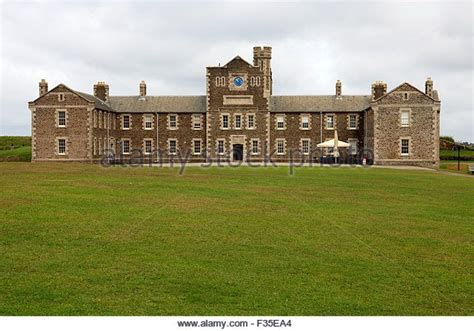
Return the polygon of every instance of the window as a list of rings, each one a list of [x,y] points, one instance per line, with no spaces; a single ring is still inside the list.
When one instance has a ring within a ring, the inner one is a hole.
[[[350,114],[349,117],[349,129],[357,129],[357,115],[355,114]]]
[[[261,82],[261,79],[258,75],[256,78],[256,85],[259,86],[260,86]]]
[[[229,116],[227,115],[222,115],[222,128],[225,129],[229,128]]]
[[[131,147],[130,146],[130,141],[129,139],[126,139],[122,140],[122,153],[125,154],[129,154],[130,152]]]
[[[58,111],[58,126],[61,127],[66,127],[66,111]]]
[[[195,129],[201,129],[201,114],[193,114],[192,121],[192,128]]]
[[[302,154],[307,155],[309,154],[310,150],[310,139],[302,139],[301,142],[301,150]]]
[[[251,153],[255,155],[255,154],[259,154],[259,141],[257,139],[253,139],[251,142],[252,146],[251,144]]]
[[[409,154],[409,139],[401,139],[401,155],[404,156],[408,156]]]
[[[254,114],[248,114],[247,117],[247,128],[250,129],[254,129],[255,127],[255,118]]]
[[[408,110],[402,110],[401,113],[401,126],[404,127],[408,127],[410,124],[410,111]]]
[[[285,140],[283,139],[277,139],[276,141],[277,145],[277,149],[276,153],[280,155],[285,154]]]
[[[327,115],[326,118],[326,128],[329,129],[334,129],[334,115]]]
[[[281,130],[284,129],[285,129],[285,119],[284,115],[277,115],[276,119],[277,123],[277,129]]]
[[[171,114],[169,115],[168,116],[168,128],[171,129],[177,129],[177,120],[178,122],[177,115],[175,114]]]
[[[195,155],[199,155],[201,152],[201,140],[195,139],[197,140],[193,140],[193,152]]]
[[[349,153],[352,155],[356,155],[357,153],[357,149],[358,141],[354,139],[349,139],[348,143],[350,144],[349,149]]]
[[[301,115],[301,129],[305,129],[305,130],[309,129],[309,115]]]
[[[146,155],[152,154],[152,148],[153,150],[152,143],[153,145],[153,140],[149,139],[145,139],[144,142],[144,154],[148,154]]]
[[[153,115],[151,114],[144,114],[144,129],[147,130],[151,130],[153,127]]]
[[[403,93],[403,100],[405,100],[405,101],[409,99],[409,93],[405,93],[407,92]]]
[[[235,115],[235,129],[241,129],[241,115]]]
[[[125,130],[130,129],[130,115],[123,115],[122,119],[123,123],[123,129]],[[100,118],[99,116],[99,120],[100,122]]]
[[[172,139],[168,141],[168,146],[169,154],[171,155],[175,155],[177,152],[177,141],[174,139]]]
[[[225,85],[225,77],[221,76],[223,77],[216,77],[216,86],[220,87],[218,86],[224,87]]]
[[[93,127],[96,128],[97,128],[97,112],[98,111],[94,110],[93,117]]]
[[[65,100],[65,96],[64,93],[59,93],[58,96],[58,101],[64,101]]]
[[[217,140],[217,153],[221,155],[225,153],[225,141],[221,139],[219,140]]]
[[[255,86],[255,77],[252,76],[250,79],[250,84],[251,86]]]
[[[63,155],[67,154],[66,153],[66,139],[62,138],[59,138],[58,141],[58,154]]]
[[[102,113],[103,112],[99,111],[98,116],[98,128],[102,128]]]

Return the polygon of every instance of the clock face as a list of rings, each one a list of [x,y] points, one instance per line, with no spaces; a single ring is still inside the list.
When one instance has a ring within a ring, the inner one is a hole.
[[[238,76],[239,77],[234,78],[234,85],[238,87],[242,86],[243,82],[244,84],[244,79],[242,77]]]

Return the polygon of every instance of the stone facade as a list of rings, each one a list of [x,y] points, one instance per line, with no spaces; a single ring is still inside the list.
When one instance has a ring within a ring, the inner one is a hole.
[[[293,161],[319,162],[322,155],[330,155],[331,150],[318,148],[317,144],[334,138],[336,131],[339,140],[352,144],[349,150],[340,149],[353,161],[364,158],[379,165],[414,165],[432,167],[439,165],[438,145],[439,141],[440,103],[431,78],[426,81],[424,93],[406,82],[387,93],[387,83],[379,81],[371,84],[371,93],[366,95],[344,95],[341,81],[336,82],[334,95],[308,96],[272,96],[271,47],[254,47],[252,64],[237,56],[223,66],[208,67],[206,71],[206,96],[148,96],[146,82],[140,81],[137,96],[114,96],[109,94],[109,85],[101,81],[93,86],[93,95],[75,91],[61,84],[49,91],[47,82],[43,79],[39,84],[39,98],[29,103],[32,125],[33,161],[76,161],[99,162],[106,154],[120,161],[135,159],[141,162],[203,162],[207,160],[244,161],[263,161],[269,158],[282,162]]]

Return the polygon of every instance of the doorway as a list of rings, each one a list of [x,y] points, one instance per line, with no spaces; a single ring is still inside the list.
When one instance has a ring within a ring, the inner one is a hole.
[[[233,144],[233,161],[243,161],[243,144]]]

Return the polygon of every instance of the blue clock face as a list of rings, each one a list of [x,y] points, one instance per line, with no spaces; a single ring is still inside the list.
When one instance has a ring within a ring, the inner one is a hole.
[[[243,78],[239,76],[239,77],[234,78],[234,85],[239,87],[240,85],[241,87],[244,82],[244,79]]]

